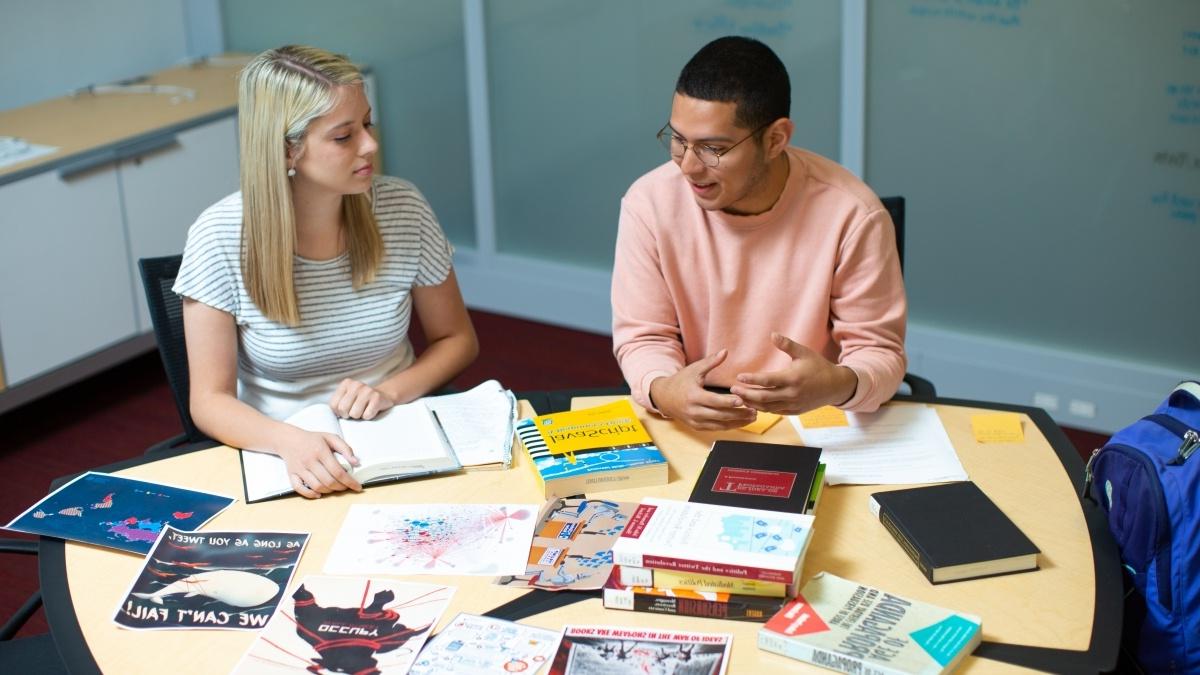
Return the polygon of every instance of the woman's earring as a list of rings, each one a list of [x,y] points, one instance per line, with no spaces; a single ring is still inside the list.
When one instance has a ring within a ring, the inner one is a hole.
[[[295,168],[290,168],[287,170],[287,174],[288,178],[296,176],[296,172]]]

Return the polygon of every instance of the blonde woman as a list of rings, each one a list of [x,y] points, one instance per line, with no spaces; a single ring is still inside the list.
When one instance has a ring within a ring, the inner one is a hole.
[[[373,175],[372,160],[377,148],[360,71],[344,57],[311,47],[285,46],[259,54],[241,72],[239,95],[241,190],[206,209],[191,228],[174,291],[182,295],[190,378],[190,411],[199,429],[227,445],[276,453],[285,461],[295,491],[312,499],[333,491],[362,489],[334,455],[357,465],[353,450],[336,436],[305,431],[279,421],[307,405],[325,401],[342,417],[370,419],[393,405],[416,399],[449,381],[475,358],[479,346],[451,266],[451,247],[425,199],[413,185],[400,179]],[[429,346],[416,358],[407,335],[412,309],[416,309]]]

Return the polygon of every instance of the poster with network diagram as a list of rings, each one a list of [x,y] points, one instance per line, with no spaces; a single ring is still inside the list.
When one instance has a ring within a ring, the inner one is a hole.
[[[324,570],[327,574],[363,575],[368,574],[406,575],[511,575],[524,573],[538,510],[537,504],[358,504],[351,506],[327,558]]]

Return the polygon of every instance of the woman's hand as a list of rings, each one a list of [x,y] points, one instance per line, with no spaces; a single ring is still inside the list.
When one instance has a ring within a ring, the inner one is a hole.
[[[370,420],[375,418],[378,414],[394,406],[395,402],[391,397],[379,390],[359,381],[347,378],[342,381],[332,396],[329,403],[335,414],[343,418]]]
[[[359,461],[345,441],[334,434],[311,432],[296,428],[285,440],[286,446],[278,448],[278,454],[284,459],[293,489],[306,498],[318,498],[327,493],[346,490],[362,491],[361,484],[346,470],[351,466],[357,466]]]

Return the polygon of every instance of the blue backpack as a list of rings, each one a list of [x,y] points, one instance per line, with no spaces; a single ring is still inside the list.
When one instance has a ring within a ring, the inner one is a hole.
[[[1143,668],[1152,673],[1200,673],[1200,382],[1184,382],[1151,414],[1116,432],[1104,447],[1094,452],[1088,463],[1084,490],[1105,511],[1110,529],[1119,548],[1126,575],[1127,587],[1123,643]]]

